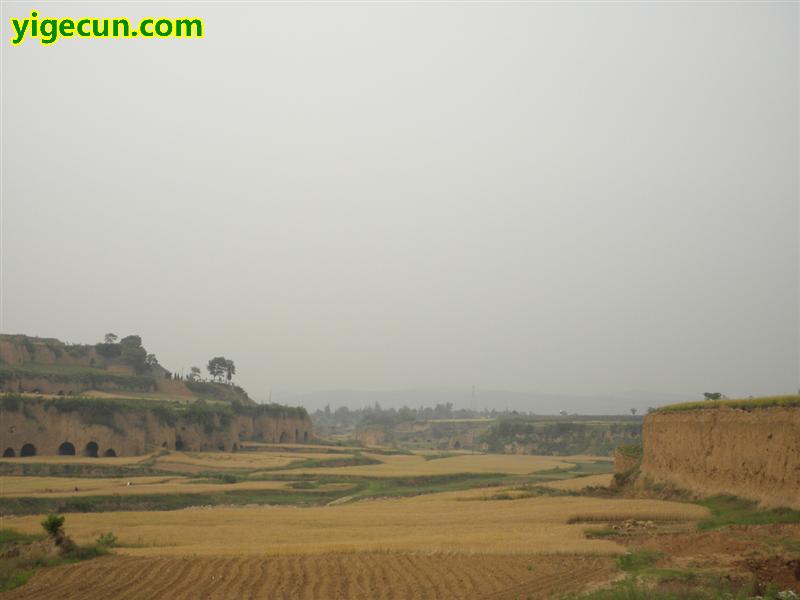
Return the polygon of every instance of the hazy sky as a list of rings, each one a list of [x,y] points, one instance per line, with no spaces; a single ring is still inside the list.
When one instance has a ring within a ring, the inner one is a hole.
[[[167,368],[187,368],[221,353],[237,361],[240,382],[259,400],[268,390],[387,389],[430,386],[591,393],[638,389],[695,394],[708,390],[736,395],[794,391],[799,382],[798,3],[320,3],[76,4],[37,2],[40,16],[201,16],[207,36],[200,40],[63,40],[48,48],[31,41],[12,47],[8,17],[26,15],[33,3],[2,3],[2,330],[94,343],[106,332],[137,333]]]

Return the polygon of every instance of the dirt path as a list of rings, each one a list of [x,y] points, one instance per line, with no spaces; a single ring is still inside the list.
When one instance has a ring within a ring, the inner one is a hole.
[[[108,599],[251,599],[262,598],[291,600],[438,600],[475,599],[509,600],[513,598],[546,599],[556,594],[579,590],[591,583],[608,578],[613,571],[613,559],[605,557],[560,556],[434,555],[382,553],[357,553],[300,556],[201,558],[115,556],[44,570],[21,588],[4,595],[4,600]]]

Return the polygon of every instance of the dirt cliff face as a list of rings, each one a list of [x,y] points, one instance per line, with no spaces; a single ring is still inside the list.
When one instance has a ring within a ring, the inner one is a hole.
[[[148,411],[114,413],[98,423],[76,411],[62,412],[55,408],[46,408],[40,405],[29,405],[20,410],[0,411],[0,451],[6,457],[70,454],[92,456],[123,456],[138,455],[161,449],[193,451],[236,451],[243,441],[260,441],[272,443],[291,443],[309,441],[313,434],[310,418],[260,416],[254,417],[235,415],[227,425],[217,418],[212,424],[213,430],[180,417],[172,424],[165,423],[154,412]]]
[[[33,363],[47,365],[76,366],[99,368],[105,368],[107,360],[96,352],[95,348],[91,346],[85,346],[79,356],[74,356],[64,352],[57,353],[43,343],[33,342],[26,346],[8,339],[0,339],[0,362],[12,365],[23,365]]]
[[[800,508],[800,409],[773,407],[748,410],[725,408],[650,414],[645,418],[643,433],[644,454],[641,471],[644,478],[657,483],[667,483],[705,495],[728,493],[759,501],[766,506],[785,506]]]
[[[614,472],[622,474],[631,471],[639,465],[639,457],[630,456],[617,449],[614,453]]]

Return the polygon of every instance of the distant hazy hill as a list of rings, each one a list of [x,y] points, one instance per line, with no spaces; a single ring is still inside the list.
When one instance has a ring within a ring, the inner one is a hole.
[[[473,398],[471,389],[410,389],[387,391],[340,390],[319,391],[301,394],[282,394],[277,401],[301,405],[310,410],[322,409],[328,404],[333,408],[345,406],[352,408],[361,408],[378,402],[383,408],[391,408],[429,406],[450,402],[455,408],[488,409],[531,412],[539,414],[557,414],[563,410],[571,414],[625,414],[635,407],[640,415],[649,408],[694,399],[690,394],[677,394],[643,391],[627,391],[614,394],[582,395],[537,393],[478,389]]]

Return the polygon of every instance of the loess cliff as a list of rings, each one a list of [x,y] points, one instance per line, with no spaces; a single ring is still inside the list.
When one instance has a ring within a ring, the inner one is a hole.
[[[763,506],[784,506],[800,508],[800,407],[784,404],[759,406],[755,403],[731,403],[727,406],[658,412],[645,417],[643,432],[643,453],[640,482],[668,484],[703,495],[730,494],[759,501]]]
[[[313,436],[311,421],[303,408],[274,405],[258,405],[238,386],[218,381],[203,381],[198,378],[188,379],[173,374],[151,359],[138,336],[128,336],[117,342],[108,341],[92,345],[71,345],[52,338],[40,338],[21,335],[0,335],[0,450],[5,458],[46,455],[126,456],[143,454],[161,449],[196,451],[236,451],[244,441],[275,443],[301,443],[310,441]]]
[[[236,451],[245,440],[272,443],[307,443],[312,437],[312,423],[303,409],[277,406],[236,407],[207,405],[203,403],[190,405],[83,398],[48,400],[39,400],[7,395],[0,406],[0,448],[4,458],[41,455],[121,456],[138,455],[162,449],[192,451]]]

